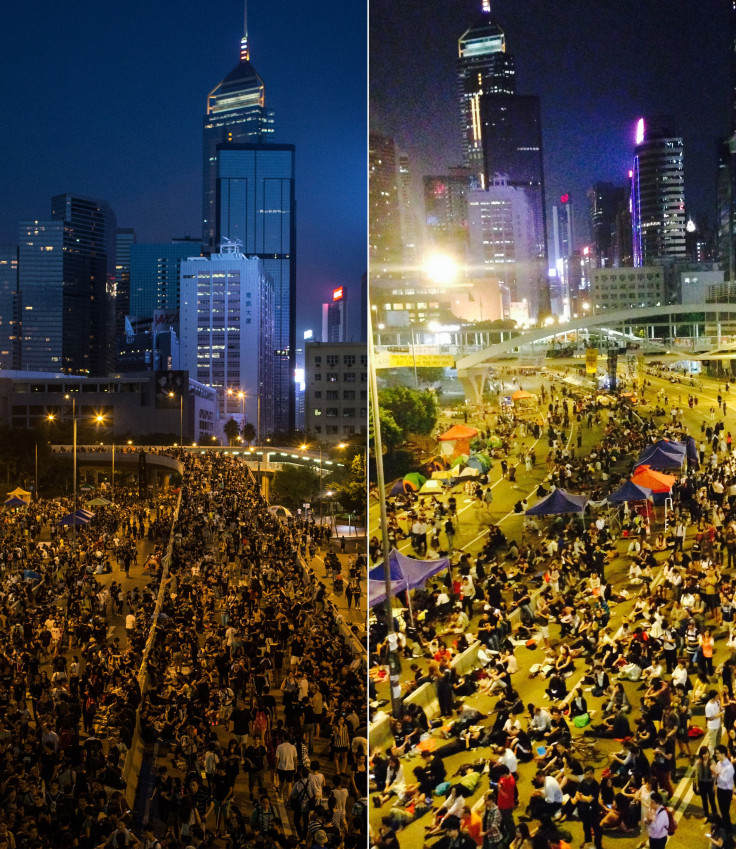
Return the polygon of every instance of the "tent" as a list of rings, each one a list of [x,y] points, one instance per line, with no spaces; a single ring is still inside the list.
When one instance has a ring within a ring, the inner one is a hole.
[[[412,489],[415,490],[419,489],[426,481],[426,477],[417,472],[410,472],[404,476],[404,482],[410,484]]]
[[[534,397],[530,392],[520,389],[515,392],[511,396],[513,401],[526,400],[533,399]]]
[[[572,513],[584,513],[588,501],[587,497],[579,495],[572,495],[561,489],[556,489],[532,507],[526,510],[526,515],[552,515]]]
[[[17,496],[12,496],[4,502],[4,506],[9,507],[27,507],[28,503],[22,499]]]
[[[93,506],[97,507],[110,505],[111,503],[110,501],[102,497],[97,497],[89,502],[89,506]]]
[[[459,478],[464,478],[475,477],[479,476],[479,471],[474,467],[470,466],[466,466],[459,474]]]
[[[496,435],[492,435],[487,441],[487,445],[492,448],[498,448],[502,446],[502,440]]]
[[[89,518],[85,518],[77,514],[68,514],[61,519],[58,524],[62,526],[69,526],[73,525],[80,526],[84,526],[88,525],[90,520]]]
[[[32,493],[23,489],[20,487],[16,487],[14,490],[7,493],[8,497],[14,496],[19,498],[26,502],[30,502]]]
[[[646,450],[640,457],[635,464],[635,469],[642,465],[647,465],[651,468],[659,471],[680,469],[685,463],[685,454],[678,452],[671,452],[663,448],[657,446]]]
[[[484,473],[491,468],[491,463],[479,453],[470,457],[467,462],[467,466],[471,468],[477,469],[480,474]]]
[[[428,561],[409,558],[393,548],[389,555],[389,571],[392,595],[405,590],[415,589],[422,586],[431,577],[446,568],[450,567],[450,559],[446,557]],[[386,600],[384,563],[381,563],[369,570],[369,605],[372,607]]]
[[[450,468],[454,468],[462,464],[467,461],[469,455],[462,454],[453,458],[450,464]]]
[[[389,492],[389,496],[395,496],[403,494],[409,489],[412,488],[403,480],[399,478],[393,485]]]
[[[448,465],[447,459],[441,456],[442,455],[437,455],[429,460],[426,464],[426,468],[429,473],[442,470],[447,469]]]
[[[471,440],[480,434],[477,429],[465,425],[457,424],[452,427],[446,432],[439,436],[440,446],[440,451],[442,455],[455,457],[460,454],[468,454]]]
[[[423,494],[425,493],[440,492],[440,494],[443,490],[443,486],[442,481],[435,478],[428,480],[424,483],[419,491]]]
[[[635,501],[642,501],[652,497],[652,489],[637,484],[630,480],[625,483],[617,490],[609,495],[607,499],[611,504],[618,504]]]
[[[675,476],[665,474],[652,469],[647,465],[641,465],[635,471],[631,479],[636,484],[651,489],[653,493],[669,493],[676,480]]]
[[[76,515],[82,518],[86,518],[90,520],[95,516],[94,512],[81,508],[76,511]]]
[[[452,472],[448,470],[434,471],[431,479],[440,481],[445,480],[451,480],[454,476]]]

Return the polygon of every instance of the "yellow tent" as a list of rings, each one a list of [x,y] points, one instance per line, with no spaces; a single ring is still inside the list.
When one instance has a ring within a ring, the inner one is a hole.
[[[26,501],[30,501],[31,497],[31,492],[24,490],[20,487],[16,487],[16,489],[8,493],[8,497],[14,496],[22,500]]]

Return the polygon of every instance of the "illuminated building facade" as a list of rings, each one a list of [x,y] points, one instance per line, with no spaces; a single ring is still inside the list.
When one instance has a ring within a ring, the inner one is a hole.
[[[216,233],[220,243],[231,241],[238,244],[244,256],[260,258],[265,273],[272,282],[273,290],[273,388],[274,428],[278,431],[294,430],[295,422],[294,373],[296,366],[296,210],[294,165],[295,149],[293,145],[226,144],[217,147],[217,200]]]
[[[0,369],[12,369],[19,368],[20,362],[20,317],[19,313],[20,303],[18,292],[18,248],[14,245],[0,245]]]
[[[663,258],[684,259],[687,255],[683,139],[675,135],[672,118],[665,117],[656,119],[639,119],[636,128],[634,163],[631,178],[631,204],[633,257],[635,266],[651,265]]]
[[[205,252],[215,250],[218,243],[216,229],[217,146],[223,143],[251,143],[268,142],[273,135],[274,113],[265,106],[265,85],[249,60],[249,47],[246,22],[242,39],[239,64],[208,94],[206,114],[204,118],[203,197],[203,234],[202,241]]]
[[[475,187],[485,187],[486,175],[495,173],[484,170],[483,139],[483,128],[480,111],[480,97],[485,94],[515,94],[515,72],[513,56],[506,52],[506,41],[504,32],[492,17],[489,0],[483,0],[481,15],[458,40],[457,78],[464,166],[469,169],[471,181]]]
[[[19,287],[22,309],[22,327],[21,362],[24,370],[65,372],[71,374],[107,375],[114,367],[114,351],[115,293],[114,289],[116,224],[115,217],[107,202],[66,194],[52,198],[51,220],[21,222],[19,226]]]
[[[331,302],[322,304],[322,342],[348,342],[347,290],[342,286],[333,290]]]
[[[192,257],[181,262],[180,347],[180,363],[197,381],[217,389],[220,416],[226,420],[232,416],[239,423],[244,409],[245,419],[259,429],[259,397],[260,403],[260,434],[270,433],[274,427],[274,408],[273,375],[274,347],[273,286],[261,260],[256,257],[246,257],[238,245],[224,240],[219,252],[206,257]],[[244,398],[239,398],[237,392],[244,392]]]

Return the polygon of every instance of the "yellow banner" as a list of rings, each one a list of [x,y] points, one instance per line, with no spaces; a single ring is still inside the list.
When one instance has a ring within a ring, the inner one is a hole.
[[[411,353],[402,353],[382,351],[375,354],[375,369],[400,368],[404,367],[413,368],[416,363],[416,368],[431,367],[455,367],[455,359],[453,355],[441,354],[417,354],[415,358]]]
[[[596,374],[597,371],[598,348],[588,348],[586,351],[586,374]]]

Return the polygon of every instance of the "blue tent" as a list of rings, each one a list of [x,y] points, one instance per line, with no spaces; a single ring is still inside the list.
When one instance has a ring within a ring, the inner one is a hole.
[[[27,507],[28,503],[21,499],[16,496],[12,496],[3,503],[5,507]]]
[[[390,491],[390,496],[394,496],[406,493],[406,488],[403,479],[396,481]]]
[[[629,479],[617,490],[609,495],[607,499],[610,503],[617,504],[628,502],[645,500],[652,497],[652,490],[646,487],[639,486]]]
[[[484,473],[490,468],[490,465],[485,459],[478,455],[472,455],[467,461],[467,466],[478,470],[479,472]]]
[[[450,563],[449,558],[440,558],[436,560],[420,560],[408,557],[393,549],[389,556],[389,565],[392,594],[405,590],[418,588],[424,584],[428,578],[448,567]],[[385,600],[385,577],[384,564],[381,563],[369,570],[369,605],[374,606]]]
[[[696,443],[695,438],[691,436],[685,437],[686,453],[688,464],[695,467],[699,467],[699,456]]]
[[[81,515],[79,510],[76,514],[68,514],[61,519],[58,524],[64,526],[69,526],[73,525],[80,526],[84,526],[88,525],[90,521],[90,517]]]
[[[642,453],[635,464],[634,469],[645,464],[656,470],[669,470],[681,468],[686,460],[687,447],[684,443],[665,440],[661,440],[646,448]]]
[[[584,513],[588,501],[587,497],[579,495],[572,495],[561,489],[556,489],[551,493],[526,511],[526,515],[551,515],[573,513]]]

